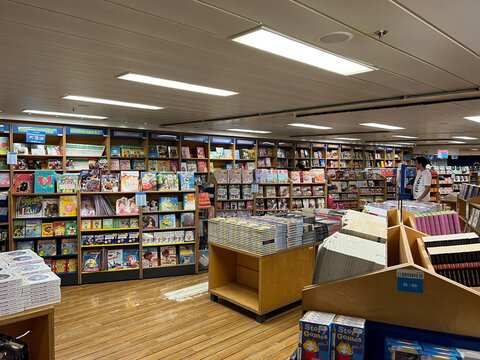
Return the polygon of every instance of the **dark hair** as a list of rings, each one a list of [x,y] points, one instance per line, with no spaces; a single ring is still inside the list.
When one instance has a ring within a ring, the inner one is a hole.
[[[426,167],[428,163],[428,161],[425,157],[421,156],[420,157],[416,157],[415,160],[416,161],[424,167]]]

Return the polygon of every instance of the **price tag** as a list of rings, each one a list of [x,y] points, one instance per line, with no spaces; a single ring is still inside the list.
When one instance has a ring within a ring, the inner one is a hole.
[[[415,270],[397,269],[397,289],[398,291],[418,293],[423,293],[423,289],[424,273],[423,271]]]
[[[137,192],[135,195],[135,199],[137,207],[142,206],[146,206],[147,204],[146,197],[146,193],[144,192]]]

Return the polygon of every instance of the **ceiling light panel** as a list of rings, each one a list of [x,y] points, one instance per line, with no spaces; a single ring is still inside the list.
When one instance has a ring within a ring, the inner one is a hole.
[[[270,131],[255,130],[245,129],[227,129],[227,131],[241,132],[248,133],[268,134],[272,132]]]
[[[452,136],[453,139],[471,140],[476,140],[479,138],[474,137],[464,136]]]
[[[476,122],[480,122],[480,116],[467,116],[469,117],[464,117],[464,119],[465,119]]]
[[[27,109],[22,111],[24,113],[40,115],[54,116],[59,117],[66,117],[79,118],[92,119],[96,119],[103,120],[108,118],[104,116],[87,115],[85,114],[70,113],[56,112],[47,111],[33,110]]]
[[[198,85],[165,79],[132,73],[128,73],[123,75],[118,76],[118,79],[131,81],[146,84],[169,88],[187,91],[200,93],[219,96],[230,96],[239,94],[236,92],[220,89]]]
[[[335,140],[339,140],[354,141],[358,141],[362,139],[357,138],[341,137],[337,137],[333,139]]]
[[[371,127],[384,129],[391,130],[402,130],[406,128],[401,127],[384,124],[376,123],[360,123],[359,125]]]
[[[449,141],[449,143],[454,144],[464,144],[467,142],[461,141],[455,141],[451,140],[453,141]]]
[[[262,27],[240,35],[233,38],[233,41],[293,60],[301,62],[318,68],[344,75],[351,75],[375,70],[373,66],[366,65],[356,61],[345,58],[292,38]]]
[[[290,123],[289,126],[299,127],[306,128],[310,128],[322,130],[327,130],[332,129],[332,127],[315,125],[303,123]]]
[[[87,102],[119,106],[137,108],[143,109],[156,110],[165,109],[162,107],[158,106],[141,104],[137,103],[126,102],[114,100],[90,97],[74,95],[68,95],[63,97],[63,99],[70,100],[74,100],[83,102]]]
[[[396,138],[411,139],[416,139],[419,138],[414,136],[400,135],[392,135],[392,137]]]

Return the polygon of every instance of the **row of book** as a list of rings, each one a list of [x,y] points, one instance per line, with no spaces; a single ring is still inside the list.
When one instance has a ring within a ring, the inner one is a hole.
[[[178,227],[195,227],[195,217],[193,212],[189,213],[185,212],[180,214],[179,222],[177,226],[177,219],[176,214],[153,214],[143,215],[142,219],[143,225],[143,229],[168,229]]]
[[[182,200],[182,209],[179,208],[179,200],[178,196],[163,196],[158,199],[147,200],[147,204],[143,208],[143,212],[160,211],[164,211],[187,210],[195,210],[195,194],[181,194]]]
[[[174,231],[164,231],[146,232],[142,234],[142,245],[154,245],[174,243],[187,243],[195,241],[195,230],[176,230]]]
[[[138,217],[134,217],[130,218],[114,218],[92,219],[81,219],[81,231],[90,230],[103,230],[126,229],[134,229],[139,228],[139,224]]]
[[[231,201],[233,202],[226,201],[218,202],[217,205],[217,210],[251,210],[253,209],[253,200],[249,201]],[[218,211],[217,212],[218,215]]]
[[[61,147],[57,145],[34,144],[20,143],[13,143],[13,151],[20,155],[62,155]],[[3,144],[6,138],[1,136],[0,140],[0,144]]]
[[[480,196],[480,187],[479,185],[467,184],[465,183],[460,185],[460,191],[458,196],[463,199],[467,200],[475,197]]]
[[[67,238],[69,239],[60,239],[59,241],[60,247],[57,246],[57,240],[41,240],[37,241],[37,245],[35,249],[35,241],[17,241],[16,246],[17,250],[23,250],[28,249],[36,252],[40,256],[44,257],[48,257],[60,255],[73,255],[77,254],[77,239]]]
[[[116,146],[118,145],[114,145],[110,146],[110,156],[115,157],[133,157],[137,158],[141,157],[145,157],[145,150],[143,146],[129,145],[124,145]]]
[[[43,260],[45,261],[45,263],[49,268],[50,266],[51,271],[57,274],[74,273],[78,272],[78,262],[77,258],[61,259],[57,259],[47,258]]]
[[[265,210],[269,211],[282,210],[289,210],[289,199],[281,198],[282,199],[278,199],[272,198],[274,199],[256,199],[256,210],[259,211]]]
[[[239,185],[233,185],[235,184],[228,185],[219,184],[217,187],[217,200],[238,199],[242,199],[249,200],[253,199],[252,188],[251,184]]]
[[[214,170],[213,174],[218,184],[226,184],[230,183],[239,184],[243,183],[244,184],[251,184],[254,179],[254,170],[235,169],[231,169],[218,169]]]
[[[282,217],[270,215],[263,216],[254,216],[255,222],[259,222],[272,225],[276,227],[275,245],[277,251],[301,245],[303,244],[304,224],[303,217],[296,215],[289,215]]]
[[[312,198],[308,199],[293,199],[292,202],[292,209],[299,209],[306,208],[315,209],[324,208],[326,203],[324,198],[317,198],[313,199]]]
[[[45,198],[41,196],[32,196],[18,197],[16,203],[16,217],[22,218],[37,217],[72,217],[77,215],[77,200],[76,196],[69,195],[65,195],[57,198]]]
[[[81,239],[81,246],[113,245],[132,244],[139,244],[139,233],[137,232],[122,231],[122,232],[91,234],[82,234]]]
[[[454,211],[441,211],[439,212],[414,214],[415,218],[415,223],[418,230],[426,234],[436,236],[434,235],[439,235],[458,234],[462,232],[461,229],[458,214]]]
[[[470,217],[469,215],[468,225],[474,229],[480,229],[480,209],[476,208],[471,208]]]
[[[68,221],[59,221],[49,222],[48,220],[36,219],[30,219],[24,220],[18,219],[14,219],[13,224],[14,229],[13,232],[13,237],[16,238],[42,237],[63,236],[73,236],[77,234],[77,224],[76,220]]]
[[[323,184],[322,186],[309,186],[304,185],[300,186],[293,186],[292,189],[292,196],[325,196]],[[283,192],[278,196],[289,196],[288,192]]]

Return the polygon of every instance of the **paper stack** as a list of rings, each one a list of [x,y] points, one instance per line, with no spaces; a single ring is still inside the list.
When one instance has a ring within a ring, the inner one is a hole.
[[[342,228],[341,232],[377,242],[385,243],[387,239],[387,222],[386,218],[363,213],[352,210],[348,210],[342,219]]]
[[[22,295],[22,279],[17,273],[13,271],[7,266],[5,262],[0,261],[0,316],[8,315],[14,313],[19,312],[24,310],[24,303]]]
[[[29,309],[35,307],[42,306],[58,302],[61,300],[60,287],[60,278],[52,272],[47,273],[43,273],[25,276],[23,279],[22,294],[24,298],[25,309]]]

